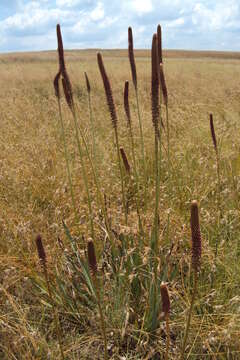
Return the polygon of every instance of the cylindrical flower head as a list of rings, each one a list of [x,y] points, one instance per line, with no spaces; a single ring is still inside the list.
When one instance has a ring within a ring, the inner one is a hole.
[[[128,174],[130,174],[130,167],[127,156],[123,147],[120,147],[120,151],[121,155],[124,165],[125,169]]]
[[[162,32],[161,27],[162,26],[158,25],[157,30],[158,47],[158,51],[159,63],[162,63],[163,62],[162,55]]]
[[[151,93],[152,107],[152,120],[156,135],[158,134],[159,110],[159,72],[158,53],[157,42],[157,38],[156,34],[153,35],[152,44],[151,58],[152,62],[152,89]]]
[[[69,76],[62,78],[62,82],[65,98],[68,105],[71,110],[72,112],[73,110],[73,97],[71,85],[70,81],[68,77]]]
[[[170,301],[169,296],[168,289],[166,284],[162,283],[160,286],[160,290],[162,301],[162,310],[165,315],[165,316],[170,313]]]
[[[214,147],[217,152],[217,144],[215,132],[213,119],[213,115],[211,113],[210,116],[210,127],[212,139],[214,146]]]
[[[101,75],[103,82],[106,97],[109,110],[112,122],[112,124],[114,128],[117,128],[117,117],[114,100],[113,101],[113,96],[110,82],[105,69],[103,62],[102,57],[100,53],[98,53],[97,56],[98,64]]]
[[[164,74],[163,65],[164,64],[160,63],[160,81],[163,97],[163,99],[166,106],[168,103],[168,95],[166,83]]]
[[[91,89],[89,80],[86,72],[84,73],[85,75],[86,85],[88,93],[90,93]]]
[[[132,29],[130,26],[128,29],[128,53],[131,70],[132,75],[132,79],[135,89],[137,88],[137,77],[135,61],[134,55],[133,44],[133,40]]]
[[[131,119],[129,103],[129,82],[127,81],[125,81],[124,94],[124,107],[127,119],[127,123],[130,128],[131,125]]]
[[[60,93],[59,84],[59,80],[61,75],[61,71],[59,70],[54,79],[53,85],[54,83],[55,94],[58,99],[60,99]]]
[[[65,65],[64,56],[64,52],[62,38],[60,26],[58,23],[57,28],[57,35],[58,47],[59,63],[60,69],[62,73],[65,71]]]
[[[192,242],[192,266],[195,271],[199,271],[200,270],[201,252],[201,236],[199,218],[199,213],[197,201],[194,200],[191,205],[191,222]]]
[[[94,244],[92,240],[88,240],[87,248],[88,256],[88,261],[90,270],[93,276],[95,276],[97,273],[97,264],[95,250]]]
[[[36,238],[36,244],[39,258],[43,266],[47,265],[46,264],[46,255],[42,241],[42,239],[40,235],[39,234]]]

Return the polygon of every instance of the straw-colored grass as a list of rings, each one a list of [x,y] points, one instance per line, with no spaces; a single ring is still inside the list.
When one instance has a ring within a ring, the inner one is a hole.
[[[57,52],[15,54],[0,56],[0,254],[0,359],[61,359],[52,312],[52,306],[37,255],[35,240],[37,234],[42,234],[48,259],[49,279],[63,334],[63,351],[66,359],[104,359],[104,346],[97,308],[86,264],[82,262],[87,238],[90,234],[88,218],[88,205],[75,137],[75,129],[69,108],[62,96],[61,103],[72,183],[79,223],[74,215],[64,155],[64,144],[59,126],[58,106],[53,87],[53,80],[58,68]],[[240,359],[240,220],[239,194],[240,184],[240,151],[239,142],[240,120],[240,56],[236,53],[219,53],[163,52],[164,70],[168,92],[168,106],[170,134],[170,170],[168,170],[167,135],[162,131],[162,152],[159,197],[159,243],[158,271],[163,281],[167,283],[171,303],[168,359],[177,359],[181,353],[186,321],[192,294],[190,205],[193,198],[198,200],[202,239],[202,251],[201,268],[185,353],[187,359]],[[128,227],[125,223],[121,195],[121,183],[114,140],[114,130],[111,125],[102,82],[97,64],[96,50],[65,52],[67,68],[72,83],[78,123],[90,149],[95,149],[99,183],[116,244],[123,252],[122,259],[109,252],[106,227],[103,214],[98,205],[98,196],[87,155],[83,147],[84,164],[91,194],[101,296],[107,336],[108,358],[113,359],[158,359],[166,353],[166,320],[159,315],[159,326],[155,332],[147,333],[144,324],[146,297],[143,279],[146,275],[149,250],[147,241],[154,221],[155,193],[154,135],[151,111],[151,65],[150,52],[141,50],[134,52],[138,74],[138,93],[142,116],[146,170],[148,174],[147,204],[143,204],[144,190],[143,174],[139,173],[139,187],[132,181],[127,189],[129,198]],[[129,79],[129,95],[137,170],[141,169],[141,145],[136,104],[127,50],[101,51],[106,69],[111,82],[118,118],[119,145],[128,155],[129,165],[133,168],[132,153],[124,108],[123,90],[125,81]],[[209,113],[213,114],[221,162],[221,222],[218,216],[218,183],[215,157],[209,125]],[[140,210],[144,225],[145,234],[140,265],[138,257],[138,218],[135,196],[139,193],[139,207],[146,205],[146,215]],[[89,105],[84,73],[88,75],[91,86],[91,100],[95,139],[93,145],[91,123],[89,119]],[[70,240],[63,225],[63,219],[72,236]],[[131,242],[133,246],[130,253],[124,251]],[[218,243],[218,254],[215,258],[215,244]],[[112,272],[114,264],[119,271]],[[163,122],[165,114],[162,106]]]

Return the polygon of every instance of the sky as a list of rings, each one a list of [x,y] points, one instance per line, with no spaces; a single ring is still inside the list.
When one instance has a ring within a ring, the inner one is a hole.
[[[158,23],[162,24],[163,40],[163,48],[173,49],[214,50],[223,50],[240,51],[240,0],[33,0],[0,0],[0,52],[48,50],[56,48],[56,23],[61,24],[65,49],[100,48],[127,48],[127,27],[132,26],[135,48],[150,48],[152,35],[155,31]]]

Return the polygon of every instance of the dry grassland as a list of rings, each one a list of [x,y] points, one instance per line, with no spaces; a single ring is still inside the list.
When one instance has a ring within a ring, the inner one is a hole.
[[[0,55],[0,299],[0,359],[60,359],[54,322],[36,252],[35,238],[40,232],[46,249],[50,276],[54,285],[54,295],[63,333],[63,348],[66,359],[103,359],[103,345],[96,307],[86,304],[72,284],[83,281],[66,264],[64,257],[73,251],[64,231],[62,220],[66,223],[83,256],[84,244],[90,235],[87,217],[87,201],[74,133],[72,117],[63,97],[61,101],[79,222],[75,222],[65,164],[63,143],[59,126],[58,106],[53,87],[53,80],[58,68],[56,51],[42,53]],[[159,212],[160,218],[159,263],[158,267],[160,280],[167,281],[171,302],[169,359],[177,359],[180,354],[191,290],[190,264],[191,260],[189,212],[191,201],[197,198],[199,205],[202,236],[202,268],[199,279],[198,293],[193,312],[185,359],[240,359],[240,214],[239,201],[240,179],[240,54],[238,53],[169,51],[164,54],[164,67],[169,96],[170,145],[171,169],[168,173],[166,136],[163,130],[162,161]],[[135,249],[139,235],[137,215],[134,200],[134,186],[126,179],[125,186],[130,205],[128,224],[125,226],[121,200],[121,189],[112,126],[106,103],[104,91],[96,60],[96,50],[66,52],[66,64],[72,82],[79,123],[93,154],[87,95],[84,76],[85,70],[90,80],[96,145],[96,164],[102,194],[106,195],[109,216],[118,246],[122,239],[133,239]],[[106,324],[109,359],[160,359],[165,350],[165,325],[161,318],[159,328],[151,336],[141,328],[145,298],[144,286],[133,296],[141,298],[137,306],[130,295],[126,298],[125,287],[121,288],[121,278],[132,284],[136,268],[124,278],[127,270],[121,269],[117,283],[108,279],[114,276],[108,266],[103,277],[105,285],[103,304]],[[135,53],[139,84],[140,111],[142,116],[148,181],[147,203],[143,205],[143,189],[140,185],[140,206],[147,209],[143,218],[146,235],[143,253],[143,264],[147,257],[149,246],[148,237],[153,224],[154,208],[154,134],[151,117],[151,73],[150,52],[140,50]],[[105,51],[101,52],[112,86],[118,117],[120,146],[124,147],[132,169],[131,150],[123,104],[123,91],[125,79],[130,81],[130,99],[140,183],[143,184],[137,112],[127,51]],[[106,234],[103,218],[97,202],[97,193],[88,159],[84,154],[93,207],[97,254],[100,265],[104,267],[103,246]],[[215,155],[209,125],[209,113],[213,113],[215,129],[220,152],[221,202],[222,215],[219,221],[217,197],[217,177]],[[216,240],[219,242],[218,255],[215,259]],[[64,250],[59,246],[58,237],[62,240]],[[140,309],[139,315],[134,312],[134,306]],[[162,271],[167,262],[167,273]],[[162,107],[164,122],[166,110]]]

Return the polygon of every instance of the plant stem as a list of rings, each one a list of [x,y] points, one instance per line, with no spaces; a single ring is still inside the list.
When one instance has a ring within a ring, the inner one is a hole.
[[[117,148],[117,154],[119,166],[121,181],[122,199],[123,204],[124,208],[125,216],[125,222],[127,226],[127,224],[128,218],[126,202],[125,195],[124,187],[123,172],[121,162],[120,154],[119,141],[118,136],[118,132],[116,127],[114,127],[115,135],[116,144]]]
[[[92,142],[93,146],[93,156],[95,164],[96,166],[96,148],[95,135],[95,131],[93,119],[93,114],[91,100],[91,96],[89,92],[88,95],[88,99],[89,115],[91,127]]]
[[[68,155],[66,139],[65,132],[62,115],[61,106],[59,98],[58,99],[58,105],[60,124],[61,130],[61,134],[63,139],[64,149],[64,155],[66,163],[67,173],[70,190],[71,197],[76,221],[78,221],[78,217],[77,212],[75,199],[73,190],[72,181],[70,170],[69,160]]]
[[[170,142],[169,125],[169,119],[168,104],[166,104],[166,116],[167,132],[167,149],[168,165],[168,177],[170,174]]]
[[[91,234],[92,239],[94,239],[94,232],[93,217],[93,213],[92,208],[90,195],[88,181],[87,177],[84,163],[83,156],[82,148],[79,136],[79,130],[77,122],[76,111],[75,113],[75,108],[73,107],[72,113],[74,121],[75,131],[79,155],[82,169],[84,183],[87,195],[87,199],[89,211],[90,224]]]
[[[166,341],[166,345],[165,360],[168,360],[169,347],[170,343],[170,334],[169,319],[169,315],[167,312],[166,317],[166,338],[167,336]]]
[[[109,222],[107,213],[106,206],[104,202],[103,198],[101,194],[100,187],[98,179],[99,178],[98,176],[97,169],[95,169],[92,159],[90,155],[87,143],[83,132],[81,128],[82,127],[79,127],[80,135],[82,139],[86,152],[87,156],[89,160],[93,175],[94,180],[97,190],[97,196],[99,204],[103,211],[104,218],[108,233],[109,238],[111,243],[112,243],[112,239],[111,228]]]
[[[103,338],[104,342],[104,360],[107,360],[108,358],[107,347],[107,343],[106,330],[104,318],[101,303],[100,294],[98,281],[96,275],[94,275],[93,278],[93,283],[96,291],[96,295],[99,312],[100,317],[100,321],[102,333]]]
[[[188,315],[186,326],[184,338],[182,351],[181,356],[181,360],[184,360],[184,357],[187,340],[190,326],[191,319],[192,313],[193,308],[196,294],[197,288],[197,276],[198,276],[196,271],[194,271],[194,283],[192,297],[190,306],[189,310]]]
[[[144,233],[142,224],[140,210],[139,187],[139,180],[136,163],[135,150],[134,141],[131,123],[129,125],[129,133],[131,144],[131,148],[133,163],[133,165],[135,180],[137,188],[137,192],[136,201],[137,211],[139,227],[140,235],[141,233],[144,238]],[[140,237],[141,241],[142,244],[142,237]]]
[[[47,269],[45,265],[43,267],[45,279],[46,281],[48,292],[51,303],[52,306],[54,311],[53,310],[55,326],[56,329],[59,346],[60,347],[61,359],[63,360],[65,359],[64,356],[62,345],[62,335],[57,310],[54,304],[53,297],[50,285]]]
[[[140,112],[139,101],[138,89],[139,88],[135,87],[136,101],[137,105],[137,109],[139,125],[140,133],[141,144],[141,148],[143,167],[144,185],[144,212],[146,212],[147,199],[147,177],[145,160],[144,141],[143,135],[142,120]]]

